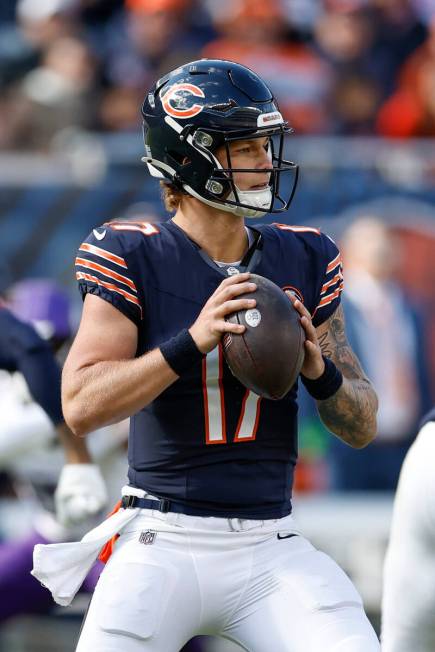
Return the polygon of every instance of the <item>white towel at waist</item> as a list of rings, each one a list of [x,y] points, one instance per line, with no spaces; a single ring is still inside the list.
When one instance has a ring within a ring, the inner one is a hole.
[[[62,606],[68,606],[72,601],[96,559],[101,549],[106,542],[119,532],[131,521],[136,517],[140,509],[135,509],[121,509],[86,534],[81,540],[82,541],[42,545],[38,544],[34,547],[32,575],[40,581],[50,591],[55,602]],[[137,493],[132,491],[128,493]]]

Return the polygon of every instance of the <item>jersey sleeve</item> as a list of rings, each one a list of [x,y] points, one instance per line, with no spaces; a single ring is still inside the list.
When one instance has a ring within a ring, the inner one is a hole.
[[[130,235],[112,230],[107,224],[99,229],[95,229],[79,247],[75,261],[76,273],[79,289],[83,299],[88,293],[98,296],[111,304],[137,325],[141,322],[143,315],[143,300],[140,294],[133,258],[135,246]]]
[[[341,299],[340,295],[343,289],[343,282],[342,263],[340,251],[334,241],[327,235],[320,233],[323,262],[322,265],[323,273],[321,279],[321,284],[316,307],[314,311],[312,320],[315,328],[326,321],[335,311],[340,303]]]

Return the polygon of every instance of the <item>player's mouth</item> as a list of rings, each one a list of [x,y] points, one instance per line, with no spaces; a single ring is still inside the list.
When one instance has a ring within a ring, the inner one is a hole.
[[[264,182],[266,183],[258,184],[254,185],[249,188],[251,190],[262,190],[266,189],[269,185],[269,183],[268,182]]]

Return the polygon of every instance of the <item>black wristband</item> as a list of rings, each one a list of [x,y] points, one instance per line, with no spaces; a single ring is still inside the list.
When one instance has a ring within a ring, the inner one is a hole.
[[[329,358],[322,356],[325,364],[325,368],[324,371],[320,377],[314,380],[307,378],[301,374],[301,380],[310,395],[317,400],[326,400],[336,393],[343,383],[343,376],[341,372]]]
[[[187,329],[183,329],[180,333],[159,346],[161,352],[166,361],[176,374],[181,377],[187,371],[191,369],[194,364],[202,360],[204,356],[198,348],[191,335]]]

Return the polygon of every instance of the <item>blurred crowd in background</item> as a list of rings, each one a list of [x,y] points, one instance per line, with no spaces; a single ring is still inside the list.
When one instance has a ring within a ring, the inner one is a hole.
[[[435,0],[0,0],[0,307],[8,306],[18,318],[31,323],[51,346],[60,323],[69,325],[62,332],[61,364],[77,326],[80,307],[72,269],[75,250],[93,227],[114,218],[154,221],[168,217],[159,206],[158,191],[139,164],[141,105],[145,91],[163,74],[183,63],[204,57],[232,59],[253,69],[268,82],[299,139],[293,139],[296,161],[304,153],[302,182],[289,213],[278,220],[317,225],[335,238],[343,253],[345,288],[343,299],[348,338],[380,396],[379,436],[367,449],[354,451],[329,435],[319,421],[313,401],[300,390],[300,445],[296,492],[357,491],[394,491],[404,456],[415,436],[421,416],[435,403],[435,212],[433,208],[435,157],[424,140],[435,135]],[[27,582],[35,536],[53,542],[73,535],[57,528],[53,512],[53,491],[64,460],[53,424],[16,375],[0,371],[0,542],[0,627],[15,614],[51,610],[51,600],[41,598],[37,583],[20,587],[19,581]],[[94,456],[109,478],[109,502],[113,502],[126,477],[126,423],[90,440]],[[70,144],[83,138],[88,144],[79,153],[68,168],[57,154],[71,152]],[[99,135],[117,135],[103,166],[99,160]],[[362,136],[354,150],[339,137]],[[38,429],[25,419],[36,411]],[[382,138],[395,138],[386,149]]]
[[[158,77],[182,63],[203,57],[229,58],[251,67],[269,83],[297,134],[376,135],[407,138],[433,136],[435,131],[435,3],[431,0],[232,0],[2,0],[0,8],[0,149],[31,149],[45,151],[56,145],[56,139],[63,130],[86,130],[106,132],[136,131],[139,125],[139,107],[145,91]]]

